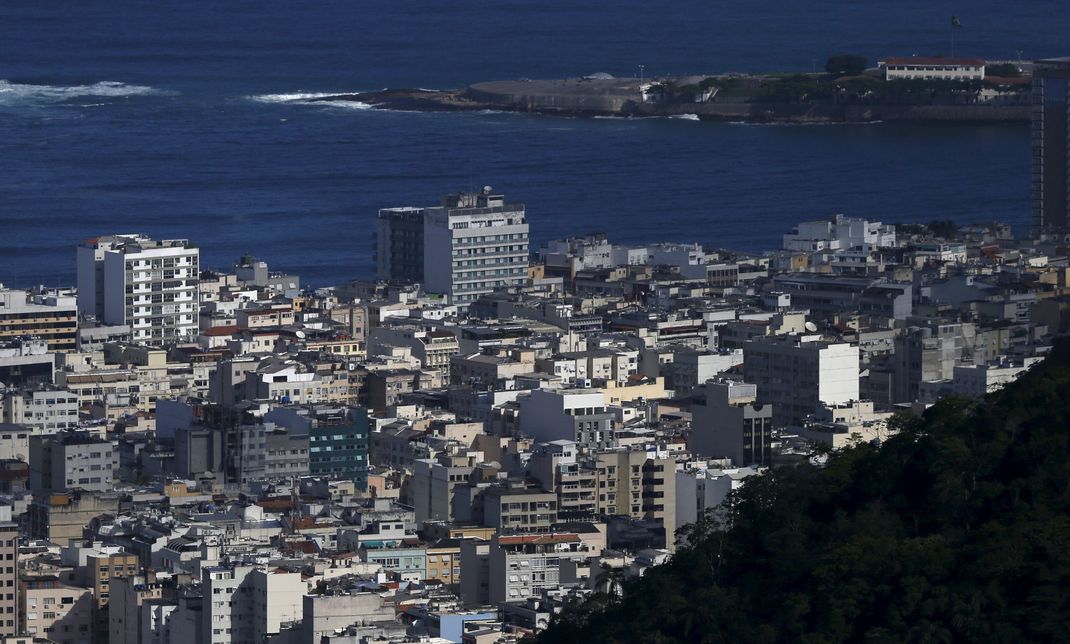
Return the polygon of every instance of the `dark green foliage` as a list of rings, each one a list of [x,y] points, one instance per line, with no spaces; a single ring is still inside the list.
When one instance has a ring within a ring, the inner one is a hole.
[[[825,71],[836,76],[843,76],[848,75],[853,76],[858,75],[864,72],[868,62],[865,56],[849,54],[839,54],[829,58],[826,64]]]
[[[954,221],[948,220],[935,220],[927,224],[928,231],[934,236],[949,239],[953,238],[957,234],[958,226]]]
[[[825,467],[778,468],[766,476],[753,478],[732,496],[725,526],[709,515],[683,532],[688,542],[669,563],[651,570],[642,580],[627,583],[620,599],[603,593],[567,609],[539,639],[543,642],[805,642],[1053,642],[1070,640],[1070,395],[1070,343],[1060,342],[1051,357],[1012,385],[978,403],[951,399],[934,406],[922,419],[898,418],[900,433],[879,448],[863,445],[834,454]]]
[[[1003,64],[987,65],[985,71],[986,76],[992,76],[1012,78],[1019,77],[1021,76],[1021,72],[1018,66],[1012,63],[1001,63]]]

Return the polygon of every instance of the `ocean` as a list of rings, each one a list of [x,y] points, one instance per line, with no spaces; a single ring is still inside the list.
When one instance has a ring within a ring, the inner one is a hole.
[[[0,2],[0,281],[8,285],[73,285],[76,246],[84,237],[129,232],[190,239],[202,248],[202,265],[225,268],[246,251],[318,287],[372,274],[372,223],[379,207],[435,204],[443,193],[489,185],[527,206],[533,242],[602,230],[618,242],[691,241],[746,250],[774,248],[793,223],[841,212],[890,222],[1003,220],[1024,230],[1029,210],[1029,134],[1026,126],[911,125],[897,124],[798,126],[713,123],[674,119],[587,119],[494,113],[464,114],[389,112],[349,105],[294,102],[302,97],[394,87],[451,88],[487,79],[564,77],[603,72],[619,75],[688,73],[810,71],[841,51],[877,56],[950,53],[950,15],[955,14],[964,26],[954,34],[956,53],[993,59],[1032,58],[1070,54],[1064,36],[1070,8],[1066,1],[975,2],[790,0],[639,2],[441,0],[437,2],[338,0],[302,3],[275,0],[167,3],[127,0]]]

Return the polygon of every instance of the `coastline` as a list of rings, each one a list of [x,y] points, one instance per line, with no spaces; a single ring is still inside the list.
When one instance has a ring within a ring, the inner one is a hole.
[[[582,79],[497,81],[477,83],[461,89],[435,90],[419,89],[395,89],[318,97],[308,102],[349,101],[364,103],[378,109],[405,111],[447,112],[498,111],[579,117],[683,117],[706,121],[759,123],[843,123],[910,122],[992,124],[1026,124],[1030,118],[1029,105],[973,103],[969,104],[940,103],[926,104],[845,103],[821,100],[787,102],[729,97],[705,102],[643,102],[636,79]]]

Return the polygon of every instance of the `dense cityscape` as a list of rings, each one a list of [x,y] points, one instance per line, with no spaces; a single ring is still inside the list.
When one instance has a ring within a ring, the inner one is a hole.
[[[851,459],[901,448],[896,436],[925,436],[934,417],[950,424],[1050,365],[1070,327],[1070,201],[1068,193],[1070,58],[1032,63],[1033,214],[1029,232],[994,221],[961,226],[935,214],[929,224],[903,224],[840,214],[800,222],[783,235],[781,247],[757,253],[678,243],[622,244],[609,232],[531,244],[540,217],[492,186],[441,196],[414,194],[412,205],[383,204],[370,230],[376,277],[316,289],[250,253],[223,270],[203,265],[200,250],[212,244],[210,231],[191,230],[187,240],[108,230],[68,247],[78,280],[73,287],[0,288],[0,588],[0,642],[57,643],[487,644],[529,641],[626,641],[629,636],[594,630],[599,613],[651,592],[643,578],[665,579],[679,552],[689,561],[718,530],[745,529],[747,491],[791,475],[819,477]],[[1037,420],[1005,422],[1035,429]],[[696,638],[676,632],[659,641]],[[915,515],[915,538],[927,529]],[[901,72],[944,73],[924,67]]]

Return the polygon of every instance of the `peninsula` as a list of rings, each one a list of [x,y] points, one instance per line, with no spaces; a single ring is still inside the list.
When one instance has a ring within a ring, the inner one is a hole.
[[[684,117],[702,120],[799,123],[901,121],[970,122],[1028,122],[1030,114],[1028,71],[1019,64],[955,58],[888,58],[875,69],[845,67],[833,56],[823,73],[693,75],[652,78],[618,78],[602,73],[576,78],[543,80],[520,79],[476,83],[458,90],[390,89],[374,92],[336,95],[315,99],[323,101],[354,100],[382,109],[429,111],[475,111],[492,110],[577,116]]]

